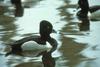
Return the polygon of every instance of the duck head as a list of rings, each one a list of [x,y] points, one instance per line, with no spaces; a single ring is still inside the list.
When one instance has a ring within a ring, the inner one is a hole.
[[[88,0],[79,0],[78,3],[78,4],[81,9],[77,14],[77,16],[81,17],[82,18],[87,18],[87,16],[89,9],[89,5]]]
[[[50,35],[53,30],[53,27],[51,23],[45,20],[44,20],[40,22],[40,31],[39,31],[42,39],[46,39],[50,38]]]

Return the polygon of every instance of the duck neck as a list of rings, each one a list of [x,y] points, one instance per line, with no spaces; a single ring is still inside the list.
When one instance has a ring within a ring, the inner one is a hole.
[[[51,39],[50,35],[43,35],[42,34],[41,39],[47,41],[49,39]]]
[[[82,14],[86,14],[86,16],[89,10],[89,5],[88,0],[79,0],[78,2],[80,9],[81,7],[81,12]]]

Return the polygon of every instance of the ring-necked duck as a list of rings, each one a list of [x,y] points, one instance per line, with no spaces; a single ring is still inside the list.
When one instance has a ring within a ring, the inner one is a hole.
[[[81,9],[77,12],[77,16],[80,18],[85,18],[90,17],[90,19],[96,19],[100,18],[100,5],[94,6],[89,7],[89,5],[88,0],[79,0],[78,3],[78,4]]]
[[[11,51],[6,54],[6,56],[10,54],[16,54],[26,50],[41,50],[46,48],[48,48],[46,49],[51,48],[49,49],[51,53],[52,52],[57,48],[57,42],[54,38],[53,39],[50,35],[53,29],[53,27],[51,23],[45,20],[44,20],[40,22],[40,31],[39,29],[40,36],[37,35],[29,37],[26,37],[14,42],[14,43],[11,44]],[[49,46],[45,43],[48,42],[51,46],[52,47],[47,47]]]
[[[81,18],[86,18],[88,13],[89,7],[88,0],[79,0],[78,3],[79,8],[82,8],[77,12],[77,16]]]
[[[100,20],[100,5],[97,5],[89,7],[90,17],[90,19]]]
[[[24,13],[24,9],[22,5],[22,1],[20,0],[11,0],[11,3],[14,4],[15,8],[15,17],[22,17]]]

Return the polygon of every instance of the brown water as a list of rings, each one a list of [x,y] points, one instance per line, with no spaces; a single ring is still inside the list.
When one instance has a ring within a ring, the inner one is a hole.
[[[88,22],[88,24],[84,24],[80,23],[80,22],[75,15],[76,12],[77,0],[37,0],[32,1],[32,0],[25,1],[23,0],[23,6],[21,7],[21,11],[17,11],[19,12],[16,18],[15,16],[15,12],[13,8],[13,4],[12,6],[9,1],[4,3],[3,4],[1,0],[0,3],[0,67],[43,67],[43,63],[41,57],[42,56],[36,57],[35,57],[32,55],[31,57],[23,56],[11,55],[7,57],[5,57],[5,51],[6,53],[9,49],[7,51],[7,46],[6,44],[22,38],[26,36],[30,36],[35,34],[33,33],[38,33],[39,31],[39,24],[41,20],[47,20],[51,22],[54,28],[57,32],[58,33],[52,33],[51,36],[56,39],[59,44],[57,49],[50,55],[46,53],[44,55],[48,56],[47,57],[43,57],[48,61],[46,62],[50,62],[48,66],[53,67],[53,66],[49,66],[52,65],[55,67],[98,67],[100,66],[99,62],[100,62],[100,41],[100,21],[96,21],[86,20],[83,22]],[[89,0],[90,5],[98,4],[100,3],[99,0],[94,1]],[[56,64],[54,66],[54,61],[55,63]],[[33,53],[35,53],[34,51]]]

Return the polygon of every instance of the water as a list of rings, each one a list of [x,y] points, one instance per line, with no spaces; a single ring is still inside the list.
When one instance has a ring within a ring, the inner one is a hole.
[[[59,44],[58,47],[55,52],[54,52],[48,56],[48,55],[49,54],[44,52],[44,55],[48,57],[44,57],[46,61],[55,67],[98,67],[100,66],[99,61],[100,63],[100,41],[99,43],[100,38],[99,33],[100,33],[99,28],[100,30],[100,21],[93,21],[89,20],[88,23],[89,24],[85,24],[79,23],[82,21],[79,21],[75,15],[76,12],[77,0],[72,0],[68,1],[64,0],[37,0],[31,1],[33,0],[25,1],[23,0],[23,2],[21,8],[24,8],[20,11],[17,12],[19,12],[17,16],[15,14],[15,10],[14,5],[9,4],[11,3],[4,4],[7,2],[3,3],[0,1],[0,23],[0,65],[3,67],[43,67],[43,65],[42,56],[36,57],[33,56],[34,51],[30,57],[25,56],[11,55],[7,57],[4,56],[5,52],[9,51],[9,47],[6,44],[22,38],[28,36],[35,35],[33,34],[39,33],[39,24],[41,20],[47,20],[51,22],[53,26],[53,28],[58,32],[56,33],[52,33],[51,36],[56,39]],[[90,5],[94,5],[99,3],[99,1],[91,1],[89,0]],[[46,65],[49,66],[51,65]],[[55,65],[54,63],[55,61]]]

